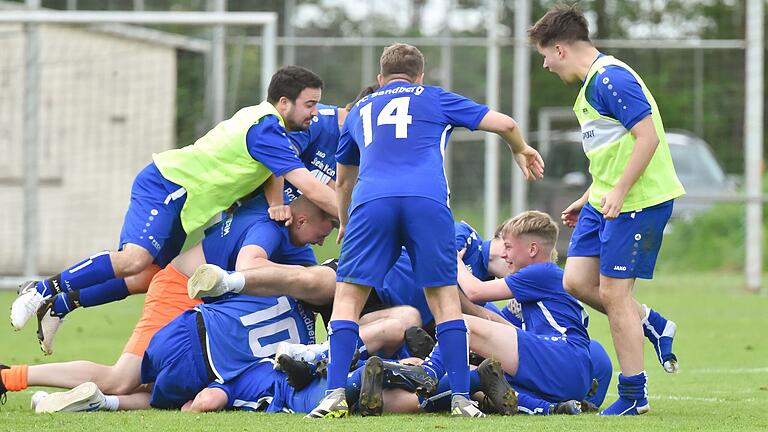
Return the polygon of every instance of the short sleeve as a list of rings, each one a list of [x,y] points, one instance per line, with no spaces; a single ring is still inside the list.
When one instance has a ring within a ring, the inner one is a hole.
[[[600,114],[618,120],[627,130],[631,130],[637,123],[651,113],[651,106],[635,76],[625,68],[618,66],[607,66],[602,73],[595,74],[592,95],[590,102]]]
[[[336,152],[336,162],[346,165],[360,165],[360,156],[359,149],[349,129],[351,113],[345,121],[340,134],[339,143]]]
[[[288,137],[291,142],[298,150],[299,154],[302,155],[309,149],[311,141],[311,135],[309,130],[304,130],[306,131],[291,132],[287,134]]]
[[[471,235],[472,231],[465,223],[457,222],[455,225],[455,246],[457,251],[461,250],[468,246],[467,242],[468,242]]]
[[[260,122],[251,126],[246,135],[246,143],[249,154],[256,160],[264,165],[277,176],[281,176],[288,172],[299,168],[303,168],[304,166],[290,140],[287,136],[285,130],[279,123],[275,116],[268,116],[263,118]]]
[[[439,99],[442,112],[450,124],[457,126],[464,127],[470,130],[475,130],[485,115],[489,112],[489,108],[460,95],[440,89]]]
[[[280,231],[280,229],[277,225],[277,223],[255,224],[246,232],[241,247],[252,245],[260,246],[266,253],[268,258],[270,257],[280,250],[284,238]]]
[[[552,294],[547,288],[552,285],[550,280],[553,276],[550,266],[556,266],[552,263],[542,263],[529,265],[518,271],[505,277],[505,281],[515,299],[522,303],[536,302],[546,298],[550,298]]]

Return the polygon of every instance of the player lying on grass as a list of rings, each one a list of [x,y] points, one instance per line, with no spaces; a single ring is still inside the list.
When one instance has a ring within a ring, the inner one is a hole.
[[[286,135],[286,131],[299,131],[307,128],[316,114],[323,84],[317,75],[302,67],[288,66],[276,71],[270,83],[267,100],[256,106],[243,108],[230,119],[221,123],[191,146],[155,154],[152,161],[136,178],[117,251],[104,251],[89,257],[49,279],[24,283],[11,310],[11,323],[18,331],[40,310],[45,299],[54,302],[44,308],[59,318],[77,306],[93,306],[122,299],[131,293],[145,293],[151,277],[161,268],[166,266],[181,250],[184,243],[193,244],[200,238],[203,225],[238,200],[258,189],[270,175],[284,176],[329,214],[338,214],[332,189],[321,184],[306,168]],[[282,206],[282,194],[277,194],[276,206]]]
[[[1,391],[19,391],[29,385],[40,385],[70,388],[87,381],[94,381],[101,389],[111,394],[128,394],[136,391],[140,384],[139,373],[142,356],[152,336],[162,327],[184,311],[199,304],[200,300],[190,300],[187,294],[187,278],[198,266],[206,262],[216,263],[233,270],[271,264],[268,259],[280,245],[318,243],[331,231],[335,223],[333,219],[304,197],[290,204],[295,220],[288,228],[268,218],[266,199],[262,196],[257,196],[244,204],[229,217],[208,229],[208,235],[202,242],[174,259],[171,264],[153,277],[144,306],[143,314],[121,356],[112,367],[85,361],[36,365],[29,367],[22,365],[1,370],[2,382]],[[313,290],[303,293],[302,300],[321,303],[329,301],[333,294],[332,290],[324,292]],[[312,264],[316,262],[311,249],[292,247],[302,253],[294,257],[278,258],[300,260],[302,264]],[[324,267],[311,267],[304,270],[315,275],[333,271]]]

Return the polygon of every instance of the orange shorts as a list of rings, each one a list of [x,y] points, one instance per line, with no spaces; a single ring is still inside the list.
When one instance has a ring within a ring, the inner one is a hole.
[[[202,302],[197,299],[190,299],[188,295],[187,286],[188,277],[177,271],[171,264],[154,275],[150,283],[145,299],[142,315],[135,327],[131,337],[122,352],[134,354],[142,357],[153,335],[159,330],[186,310],[194,307]]]

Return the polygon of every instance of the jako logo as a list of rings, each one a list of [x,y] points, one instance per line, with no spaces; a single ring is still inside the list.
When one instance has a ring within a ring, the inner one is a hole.
[[[590,131],[583,132],[583,139],[587,139],[594,138],[595,136],[595,131],[593,130],[588,130]]]
[[[620,271],[625,271],[627,270],[626,266],[621,266],[615,265],[617,266],[614,266],[613,270]]]

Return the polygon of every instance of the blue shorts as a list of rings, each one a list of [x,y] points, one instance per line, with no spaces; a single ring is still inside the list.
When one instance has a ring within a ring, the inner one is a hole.
[[[510,380],[511,385],[530,394],[553,403],[568,400],[582,400],[590,390],[592,376],[591,371],[591,364],[588,348],[579,346],[562,338],[536,335],[532,333],[517,329],[519,366],[517,372]]]
[[[127,243],[135,244],[147,250],[154,258],[154,262],[161,267],[165,267],[169,262],[179,254],[186,238],[186,234],[182,226],[180,217],[181,211],[186,199],[186,192],[184,188],[169,181],[163,177],[154,163],[150,163],[135,178],[131,191],[130,204],[125,216],[120,238],[119,250]]]
[[[610,357],[603,346],[595,340],[591,340],[589,349],[592,366],[592,378],[598,380],[598,385],[596,391],[593,395],[586,397],[585,399],[597,406],[601,406],[604,401],[613,375],[613,371]]]
[[[152,407],[164,409],[179,409],[188,401],[193,400],[198,393],[209,385],[210,381],[197,327],[197,318],[198,312],[194,310],[187,310],[156,333],[152,338],[149,345],[144,354],[141,367],[141,383],[154,383],[150,403]]]
[[[652,279],[657,257],[661,246],[663,231],[671,215],[673,207],[673,199],[660,204],[633,212],[620,213],[618,219],[606,220],[603,215],[588,203],[582,209],[570,242],[568,252],[568,257],[600,257],[600,273],[605,276],[624,279],[637,278]]]
[[[382,286],[384,277],[400,255],[401,247],[405,247],[411,260],[416,286],[426,288],[455,285],[457,276],[454,223],[450,209],[443,204],[428,198],[409,196],[374,199],[358,206],[351,213],[341,248],[336,281],[347,282],[372,287]]]

